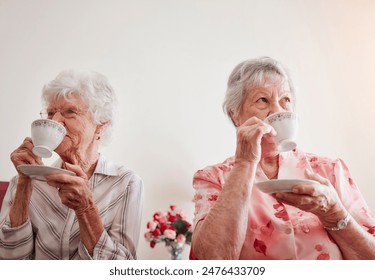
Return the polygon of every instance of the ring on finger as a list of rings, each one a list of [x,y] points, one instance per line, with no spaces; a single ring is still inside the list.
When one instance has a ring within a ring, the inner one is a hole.
[[[64,184],[63,182],[60,186],[60,187],[57,188],[57,189],[59,193],[62,187],[63,189]]]

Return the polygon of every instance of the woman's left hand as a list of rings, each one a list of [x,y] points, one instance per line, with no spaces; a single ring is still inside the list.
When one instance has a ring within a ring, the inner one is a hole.
[[[334,188],[331,184],[329,180],[316,174],[306,171],[308,179],[314,180],[318,183],[310,185],[296,185],[292,188],[292,192],[286,193],[278,193],[274,195],[275,198],[282,202],[293,206],[305,211],[313,213],[320,219],[324,226],[331,227],[335,226],[338,221],[345,217],[347,212]]]
[[[72,209],[76,212],[76,215],[79,215],[84,212],[88,209],[92,207],[93,201],[92,193],[90,189],[88,179],[86,175],[83,171],[80,166],[67,163],[65,163],[66,169],[72,171],[77,175],[57,174],[51,174],[46,177],[48,184],[56,188],[63,204]]]

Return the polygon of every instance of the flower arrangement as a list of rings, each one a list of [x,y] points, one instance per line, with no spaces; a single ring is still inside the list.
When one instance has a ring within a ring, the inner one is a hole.
[[[182,249],[185,244],[190,244],[192,236],[191,225],[186,219],[186,214],[182,211],[178,211],[175,205],[170,205],[169,210],[165,213],[159,211],[154,213],[153,220],[147,223],[147,227],[148,231],[144,234],[146,241],[150,242],[150,247],[154,248],[157,243],[164,242],[166,246],[170,246],[174,251],[180,248],[182,252]],[[172,252],[173,254],[177,252]]]

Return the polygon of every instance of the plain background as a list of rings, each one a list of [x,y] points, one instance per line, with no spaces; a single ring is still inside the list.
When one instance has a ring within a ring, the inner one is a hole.
[[[145,186],[145,200],[138,259],[169,259],[167,249],[160,243],[152,250],[143,238],[147,223],[155,211],[166,210],[171,203],[186,211],[191,221],[194,212],[192,178],[196,170],[222,161],[233,154],[235,149],[235,130],[221,110],[228,76],[235,65],[246,59],[266,55],[278,59],[290,70],[297,89],[297,106],[301,126],[298,142],[301,149],[327,157],[344,159],[371,209],[375,209],[375,191],[372,176],[375,170],[373,165],[375,136],[373,125],[375,117],[375,33],[375,1],[313,0],[256,1],[180,0],[102,0],[0,0],[0,129],[1,133],[0,164],[0,180],[8,180],[16,174],[8,155],[30,134],[30,122],[39,117],[41,87],[64,69],[96,70],[106,75],[117,91],[119,102],[116,127],[112,143],[102,151],[109,158],[134,170],[143,178]],[[183,257],[188,257],[188,246]]]

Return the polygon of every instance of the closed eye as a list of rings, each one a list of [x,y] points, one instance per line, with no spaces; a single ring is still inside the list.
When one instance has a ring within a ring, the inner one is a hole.
[[[70,114],[77,114],[77,111],[73,109],[69,109],[71,108],[67,109],[66,108],[65,113]]]

